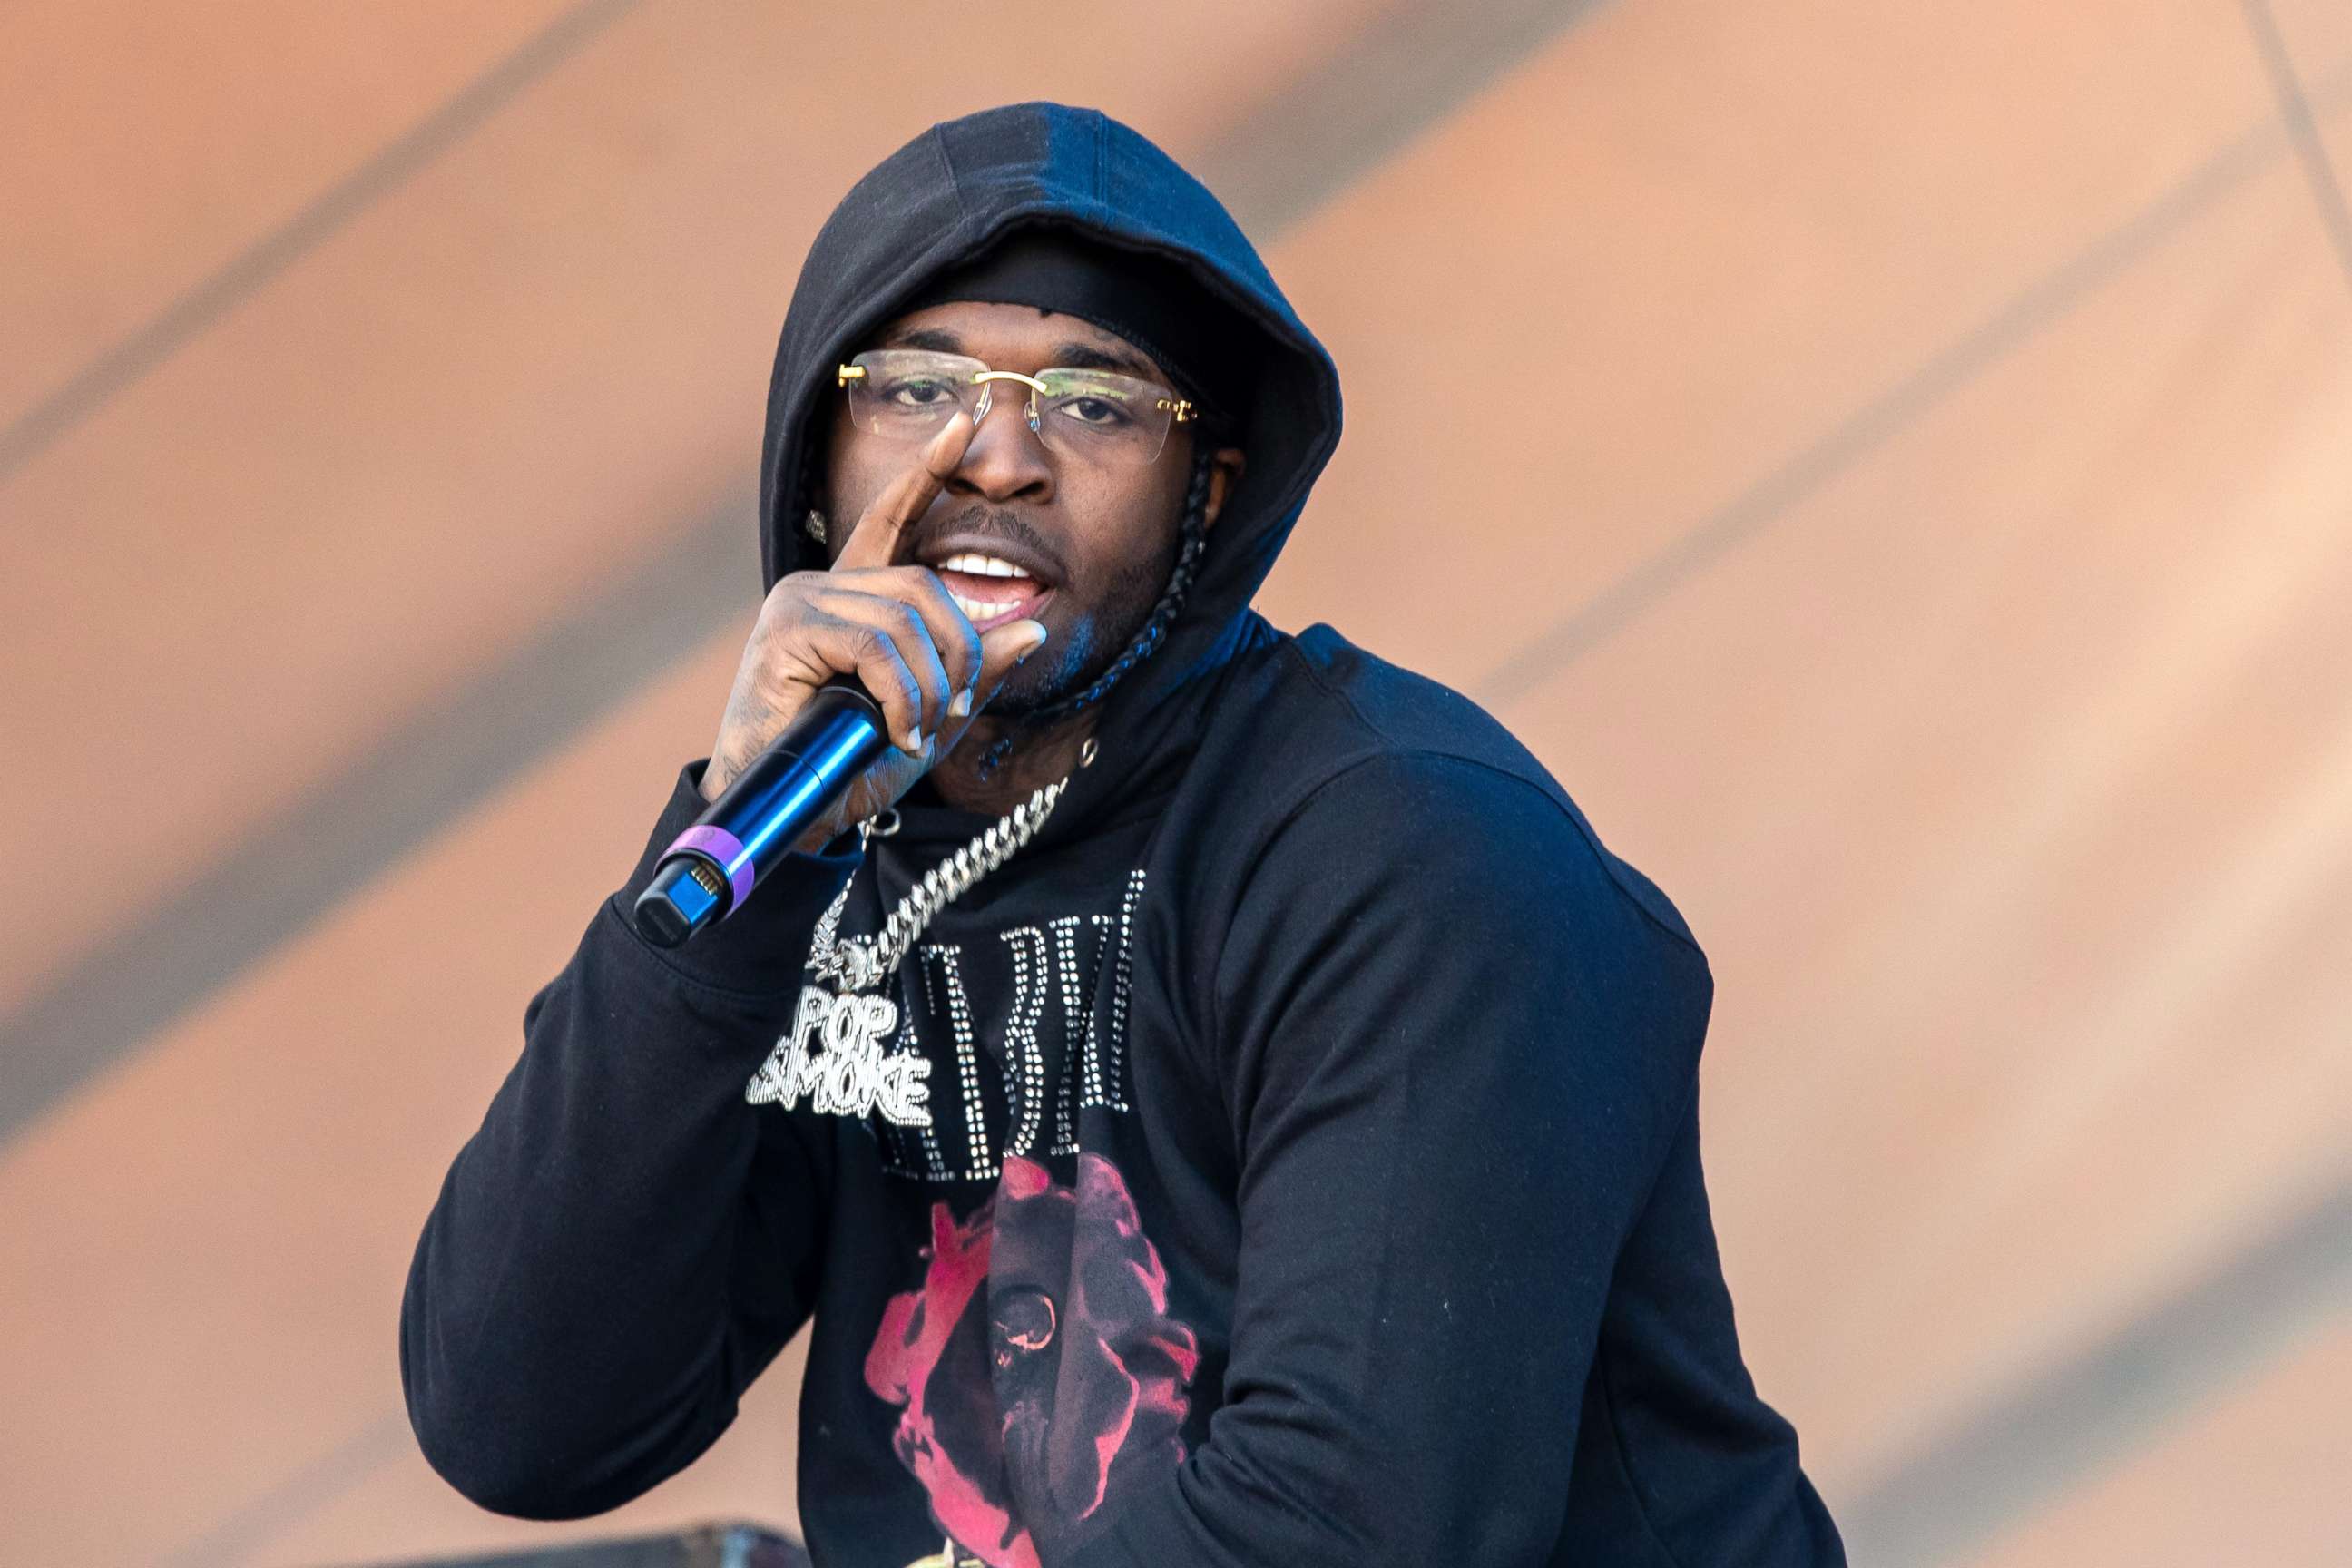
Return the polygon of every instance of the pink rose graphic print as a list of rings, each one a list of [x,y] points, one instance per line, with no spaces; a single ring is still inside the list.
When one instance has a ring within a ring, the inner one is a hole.
[[[1075,1188],[1056,1185],[1044,1164],[1009,1155],[993,1196],[960,1225],[942,1203],[931,1206],[932,1237],[920,1286],[890,1300],[866,1362],[866,1383],[879,1398],[903,1408],[895,1431],[895,1451],[928,1493],[935,1521],[961,1552],[996,1568],[1039,1568],[1039,1540],[1057,1557],[1088,1537],[1113,1500],[1137,1478],[1182,1459],[1181,1428],[1199,1352],[1193,1330],[1168,1316],[1167,1277],[1118,1168],[1096,1153],[1079,1154]]]

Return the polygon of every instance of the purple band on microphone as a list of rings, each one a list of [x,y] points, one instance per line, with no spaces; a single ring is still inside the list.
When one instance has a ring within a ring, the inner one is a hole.
[[[740,907],[753,888],[755,870],[740,839],[721,829],[708,825],[690,827],[679,835],[665,854],[674,854],[683,849],[696,849],[712,858],[728,875],[732,891],[729,913]]]

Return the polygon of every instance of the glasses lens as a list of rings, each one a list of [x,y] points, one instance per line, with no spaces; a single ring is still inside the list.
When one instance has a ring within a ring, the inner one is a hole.
[[[959,411],[971,412],[983,390],[972,379],[987,368],[970,357],[914,350],[882,350],[857,354],[849,363],[864,374],[846,382],[851,417],[861,431],[887,439],[907,441],[926,439]]]
[[[997,398],[1014,397],[1048,448],[1073,460],[1107,468],[1149,464],[1161,453],[1173,418],[1175,393],[1158,384],[1114,373],[1066,368],[1040,372],[1041,392],[1010,379],[977,382],[989,367],[972,357],[918,350],[878,350],[857,354],[849,363],[855,374],[845,382],[852,420],[860,431],[889,441],[925,441],[956,414],[974,415],[992,387]]]
[[[1153,383],[1113,373],[1051,368],[1039,375],[1046,389],[1037,395],[1039,434],[1048,447],[1078,460],[1108,466],[1129,466],[1151,462],[1163,447],[1172,419],[1174,393]]]

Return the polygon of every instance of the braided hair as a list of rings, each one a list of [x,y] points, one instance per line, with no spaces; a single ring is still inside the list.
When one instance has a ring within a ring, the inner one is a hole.
[[[1163,593],[1126,649],[1087,689],[1022,716],[1035,725],[1055,722],[1099,701],[1121,677],[1156,650],[1182,605],[1196,573],[1206,542],[1206,505],[1214,457],[1205,442],[1197,446],[1183,505],[1179,553]]]

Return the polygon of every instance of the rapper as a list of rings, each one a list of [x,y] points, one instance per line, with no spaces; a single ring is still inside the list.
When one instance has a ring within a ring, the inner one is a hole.
[[[761,598],[709,750],[671,779],[638,863],[524,1012],[522,1053],[452,1165],[417,1246],[401,1313],[401,1363],[412,1425],[432,1465],[486,1508],[545,1519],[611,1510],[692,1463],[728,1427],[745,1388],[805,1329],[796,1496],[814,1561],[859,1568],[1373,1564],[1812,1565],[1844,1561],[1788,1422],[1759,1399],[1744,1364],[1702,1181],[1697,1066],[1713,994],[1707,960],[1662,890],[1612,852],[1547,769],[1473,702],[1322,627],[1284,633],[1250,607],[1341,434],[1339,373],[1215,196],[1143,136],[1097,111],[1028,102],[934,126],[851,188],[807,254],[773,363],[761,479]],[[667,848],[835,676],[853,676],[884,709],[894,745],[724,920],[675,949],[641,937],[630,911]],[[1427,526],[1431,552],[1482,518],[1468,498]]]

